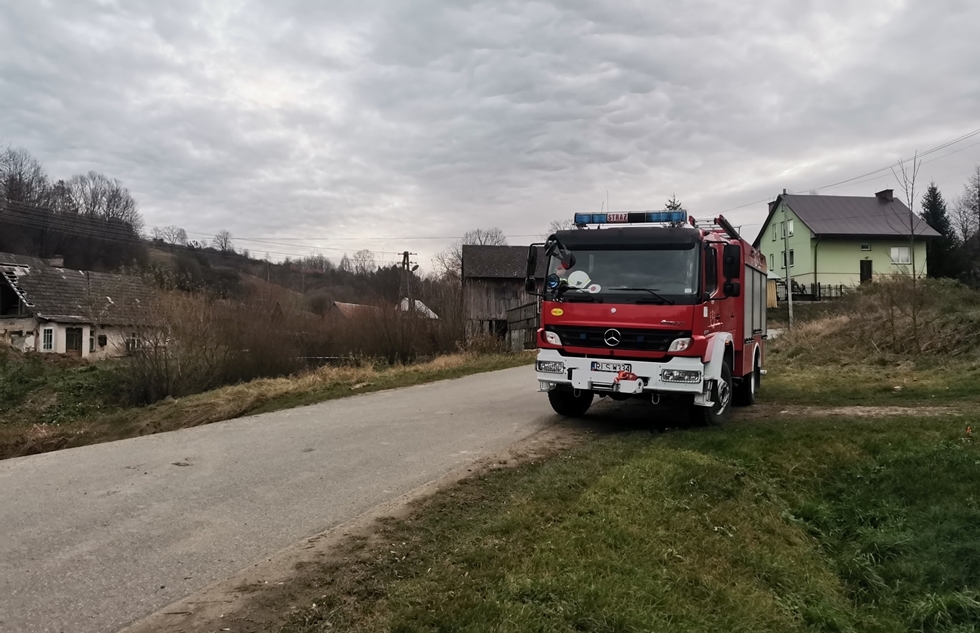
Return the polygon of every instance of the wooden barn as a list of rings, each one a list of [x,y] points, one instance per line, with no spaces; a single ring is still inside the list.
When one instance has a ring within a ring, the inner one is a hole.
[[[483,333],[493,334],[502,338],[507,336],[508,310],[537,302],[537,298],[528,294],[524,288],[528,246],[502,246],[462,245],[463,309],[468,335]],[[543,253],[543,249],[539,249],[538,263],[536,275],[540,288],[547,266]]]

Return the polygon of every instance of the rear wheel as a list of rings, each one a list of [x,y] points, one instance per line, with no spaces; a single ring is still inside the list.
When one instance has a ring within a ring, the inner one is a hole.
[[[753,364],[753,368],[752,372],[743,378],[735,393],[735,403],[741,406],[752,406],[756,401],[757,395],[761,381],[761,369],[758,355],[756,355]]]
[[[549,401],[554,411],[560,415],[568,417],[580,417],[584,415],[590,407],[593,400],[593,395],[590,391],[554,389],[548,392]]]
[[[691,410],[692,417],[697,424],[716,426],[721,424],[727,419],[732,399],[732,375],[729,365],[726,360],[722,366],[720,379],[716,381],[711,394],[713,404],[709,406],[702,406],[692,405]]]

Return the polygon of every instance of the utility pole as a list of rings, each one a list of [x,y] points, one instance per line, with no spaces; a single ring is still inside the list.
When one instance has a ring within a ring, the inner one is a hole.
[[[402,268],[404,272],[404,276],[406,287],[406,291],[404,295],[409,304],[408,308],[411,316],[414,316],[416,307],[414,301],[413,285],[411,282],[411,277],[413,272],[418,269],[418,265],[411,261],[412,256],[418,255],[405,250],[402,254]]]
[[[790,263],[788,243],[788,237],[786,213],[784,206],[783,215],[783,219],[781,223],[781,228],[783,235],[784,248],[783,255],[783,262],[785,269],[788,309],[789,329],[793,329],[793,320],[792,279],[790,271]]]

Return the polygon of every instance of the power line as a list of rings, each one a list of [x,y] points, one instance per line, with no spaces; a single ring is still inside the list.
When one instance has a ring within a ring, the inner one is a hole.
[[[821,187],[814,187],[802,188],[801,191],[816,190],[825,190],[835,188],[842,185],[852,183],[857,180],[878,174],[887,175],[881,172],[889,172],[894,164],[870,172]],[[978,135],[980,132],[980,128],[976,129],[918,154],[919,158],[925,156]],[[755,201],[732,207],[719,212],[724,213],[764,203],[769,202],[771,198],[764,199]],[[931,162],[974,146],[980,143],[975,143],[934,158],[926,162]],[[900,160],[906,162],[914,159],[914,157]],[[877,177],[870,179],[874,181]]]

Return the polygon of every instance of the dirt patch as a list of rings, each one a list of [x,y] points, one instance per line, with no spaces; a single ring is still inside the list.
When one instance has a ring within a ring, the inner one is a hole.
[[[752,408],[738,409],[740,419],[758,419],[779,416],[803,417],[841,416],[864,418],[895,417],[929,417],[960,416],[964,415],[964,411],[955,407],[941,406],[908,407],[898,406],[846,406],[836,407],[769,404],[757,404]]]
[[[217,582],[125,628],[121,633],[211,633],[217,631],[233,631],[237,633],[259,633],[277,629],[284,615],[289,615],[286,605],[309,606],[322,596],[321,584],[324,580],[320,572],[323,565],[349,560],[379,541],[381,528],[390,521],[406,517],[419,510],[432,495],[469,477],[492,470],[512,467],[550,457],[582,442],[591,431],[587,426],[563,424],[547,428],[497,453],[455,470],[404,495],[377,507],[345,523],[303,541],[225,580]]]

